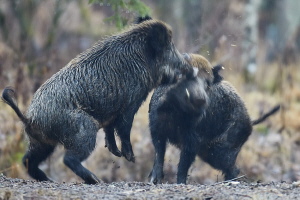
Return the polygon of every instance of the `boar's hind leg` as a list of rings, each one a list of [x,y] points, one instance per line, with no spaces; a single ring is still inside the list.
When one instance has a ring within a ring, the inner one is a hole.
[[[94,149],[96,141],[96,136],[98,129],[94,122],[86,115],[82,114],[78,114],[75,119],[74,127],[69,127],[72,134],[68,135],[64,142],[64,146],[66,150],[66,153],[64,157],[64,164],[70,168],[73,172],[84,180],[88,184],[96,184],[101,182],[94,174],[81,165],[81,162],[87,158]]]
[[[23,164],[26,168],[28,172],[29,175],[33,178],[39,181],[51,181],[45,174],[43,171],[38,168],[38,165],[48,157],[53,151],[55,146],[52,146],[47,144],[43,144],[35,142],[31,142],[27,152],[24,156],[22,160]]]
[[[119,150],[116,144],[114,132],[114,128],[113,126],[109,126],[105,128],[104,127],[105,137],[105,147],[107,147],[109,151],[115,155],[115,156],[120,157],[122,156],[122,154]]]
[[[213,147],[208,148],[208,154],[199,154],[200,157],[209,164],[216,169],[221,170],[224,175],[224,180],[229,180],[233,179],[237,177],[239,173],[239,169],[237,168],[235,164],[237,156],[240,150],[233,147],[230,147],[224,143],[222,144],[216,144],[215,143]]]
[[[235,178],[239,175],[240,171],[236,166],[236,159],[238,154],[240,150],[240,148],[226,148],[218,150],[222,152],[227,152],[224,156],[221,155],[223,159],[220,159],[220,168],[222,171],[224,175],[224,180],[231,180]]]
[[[88,184],[94,184],[101,183],[101,181],[91,172],[84,167],[82,166],[81,161],[85,160],[88,156],[91,153],[89,153],[82,149],[82,153],[72,150],[67,150],[65,155],[64,160],[65,165],[69,167],[74,173],[80,177]]]

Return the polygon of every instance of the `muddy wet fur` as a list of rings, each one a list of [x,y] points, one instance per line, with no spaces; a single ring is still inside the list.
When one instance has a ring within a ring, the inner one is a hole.
[[[26,114],[22,114],[15,102],[14,92],[10,87],[3,90],[2,99],[13,108],[23,123],[29,139],[29,147],[23,159],[23,163],[31,177],[39,181],[46,181],[50,179],[37,167],[53,152],[56,145],[62,144],[66,151],[63,162],[86,183],[93,184],[101,182],[94,174],[81,165],[82,161],[86,159],[94,149],[96,142],[96,134],[100,128],[104,128],[106,136],[106,144],[109,150],[117,156],[123,156],[128,160],[134,162],[134,156],[130,142],[130,132],[134,115],[151,90],[159,85],[162,77],[172,75],[172,70],[189,68],[175,47],[172,41],[172,32],[168,25],[160,21],[154,20],[149,20],[130,27],[127,31],[104,39],[72,60],[63,68],[43,84],[35,93]],[[114,136],[115,132],[121,139],[121,152],[117,148]]]
[[[182,78],[177,85],[169,86],[164,85],[159,87],[155,90],[150,102],[149,112],[150,128],[153,144],[155,148],[155,158],[153,168],[149,176],[151,182],[160,184],[164,176],[163,171],[164,159],[167,141],[176,146],[181,150],[177,176],[177,183],[186,183],[188,170],[195,159],[196,155],[209,164],[214,168],[222,171],[224,175],[225,180],[230,180],[234,178],[239,174],[239,170],[235,164],[237,156],[241,148],[248,138],[252,131],[252,126],[261,122],[279,110],[280,106],[275,107],[257,120],[251,121],[243,101],[232,86],[227,81],[222,81],[222,77],[218,73],[222,66],[211,68],[209,63],[204,57],[197,55],[187,55],[186,59],[190,61],[191,65],[199,68],[198,79],[204,79],[195,83],[195,78]],[[202,104],[194,103],[193,99],[198,98],[203,99]],[[202,91],[199,93],[192,91]]]

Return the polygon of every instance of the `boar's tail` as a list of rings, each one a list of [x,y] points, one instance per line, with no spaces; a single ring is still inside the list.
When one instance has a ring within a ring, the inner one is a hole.
[[[8,87],[7,87],[3,90],[1,99],[13,109],[24,124],[27,124],[28,122],[28,120],[23,114],[18,107],[16,101],[15,92],[12,88]]]
[[[270,116],[274,114],[278,111],[279,111],[280,107],[280,105],[277,105],[268,112],[264,114],[260,117],[258,119],[254,120],[250,123],[252,123],[252,126],[256,125],[262,122]]]

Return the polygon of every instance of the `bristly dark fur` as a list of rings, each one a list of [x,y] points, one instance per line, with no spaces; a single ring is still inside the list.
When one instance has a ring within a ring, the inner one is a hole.
[[[192,79],[184,79],[176,85],[170,86],[164,85],[156,88],[150,101],[149,112],[150,130],[155,151],[155,158],[153,168],[149,176],[152,183],[160,183],[164,175],[163,170],[166,147],[167,142],[176,145],[181,151],[177,175],[177,183],[186,183],[188,170],[195,159],[196,155],[216,169],[221,170],[225,176],[225,180],[229,180],[234,178],[239,174],[239,170],[235,164],[237,156],[241,148],[248,138],[252,131],[252,126],[262,121],[279,110],[278,106],[257,120],[251,121],[243,101],[232,86],[221,77],[218,73],[222,68],[222,66],[216,66],[212,68],[214,80],[207,80],[207,74],[199,73],[201,77],[206,77],[206,80],[196,82]],[[205,63],[203,67],[208,71],[206,62],[202,56],[192,56],[188,57],[190,63]],[[191,99],[203,99],[202,104],[196,103]],[[190,92],[187,99],[184,89],[188,91],[201,91],[199,92]],[[208,87],[203,83],[212,82]]]
[[[52,153],[57,144],[63,144],[66,150],[64,162],[70,169],[87,183],[93,184],[101,182],[95,175],[81,165],[81,161],[85,160],[94,149],[96,142],[96,134],[100,128],[104,128],[106,136],[106,143],[109,150],[117,156],[124,156],[127,160],[135,162],[130,141],[130,132],[134,115],[151,90],[159,85],[163,76],[173,76],[172,70],[189,68],[175,47],[172,41],[172,33],[168,25],[160,21],[154,20],[148,20],[140,24],[134,25],[127,31],[107,38],[99,42],[72,60],[63,68],[49,79],[37,90],[25,115],[22,114],[14,102],[13,91],[7,88],[3,93],[3,99],[13,108],[25,125],[25,131],[29,137],[30,145],[23,159],[23,164],[27,169],[30,176],[39,181],[49,180],[45,173],[39,169],[38,165]],[[114,132],[118,134],[121,140],[122,148],[120,152],[115,143]]]

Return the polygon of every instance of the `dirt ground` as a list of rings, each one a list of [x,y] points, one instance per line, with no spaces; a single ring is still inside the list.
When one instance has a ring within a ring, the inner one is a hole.
[[[193,185],[171,184],[164,184],[154,185],[149,183],[139,182],[125,182],[103,183],[96,185],[88,185],[80,183],[63,183],[63,184],[47,182],[37,182],[32,180],[14,179],[0,175],[0,200],[17,199],[101,199],[200,199],[207,200],[228,199],[232,200],[236,199],[240,200],[245,199],[252,199],[257,200],[261,199],[265,200],[270,199],[274,200],[277,199],[300,199],[300,182],[289,183],[283,182],[257,183],[249,183],[237,181],[221,182],[209,185],[201,185],[197,184]]]

